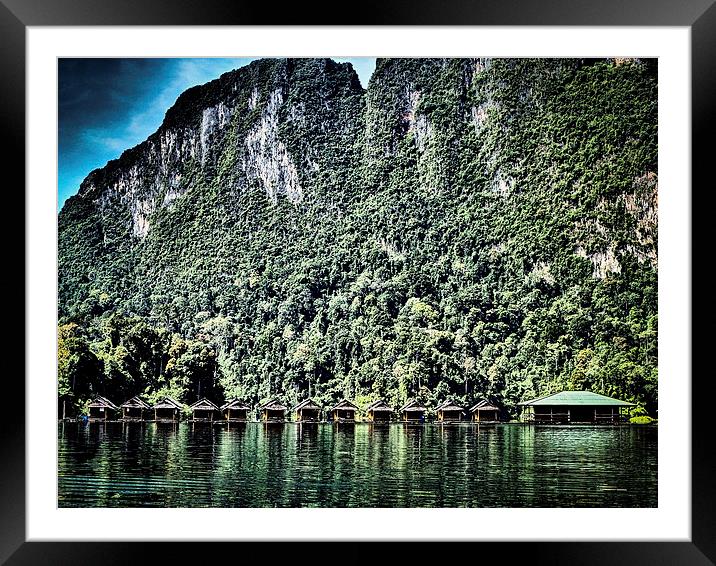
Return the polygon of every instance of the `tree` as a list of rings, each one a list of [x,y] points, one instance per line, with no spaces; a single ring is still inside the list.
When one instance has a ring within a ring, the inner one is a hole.
[[[61,416],[64,418],[78,409],[82,401],[92,394],[93,388],[96,384],[96,377],[99,373],[99,362],[94,353],[90,350],[88,342],[80,327],[74,323],[58,326],[58,394],[61,401]]]

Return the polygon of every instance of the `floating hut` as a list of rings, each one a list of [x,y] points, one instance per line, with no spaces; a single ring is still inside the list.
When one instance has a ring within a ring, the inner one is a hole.
[[[320,420],[321,406],[316,403],[310,398],[308,398],[301,402],[292,409],[295,413],[296,421],[303,422],[316,422]]]
[[[355,422],[355,414],[358,409],[356,405],[346,399],[342,399],[340,402],[330,409],[333,421],[340,422]]]
[[[197,401],[190,406],[190,409],[192,413],[192,420],[195,421],[213,422],[218,414],[219,412],[219,407],[209,400],[204,398]]]
[[[415,400],[409,400],[404,406],[400,408],[400,412],[403,421],[422,421],[424,420],[427,409]]]
[[[90,403],[88,407],[88,419],[92,421],[96,421],[100,420],[105,421],[110,420],[110,417],[114,415],[114,412],[118,410],[117,406],[107,399],[97,394]]]
[[[172,398],[167,396],[158,401],[152,408],[154,411],[154,420],[160,422],[174,422],[180,420],[182,405],[177,401]]]
[[[562,391],[517,404],[522,406],[522,419],[527,422],[536,423],[561,424],[565,423],[614,424],[626,420],[626,414],[622,412],[635,404],[588,391]]]
[[[389,422],[394,411],[384,400],[380,399],[370,404],[366,409],[368,422]]]
[[[150,411],[151,407],[143,400],[138,395],[128,400],[120,406],[122,413],[122,420],[127,421],[143,421],[145,418],[145,411]]]
[[[251,408],[246,404],[237,399],[234,399],[222,405],[221,409],[223,417],[226,421],[233,422],[244,422],[248,420],[248,414]]]
[[[258,407],[261,414],[261,420],[265,422],[283,422],[285,419],[285,414],[288,408],[276,399],[272,399]]]
[[[441,422],[457,422],[462,421],[464,410],[464,408],[454,403],[451,399],[447,399],[436,407],[437,415],[437,420]]]
[[[499,422],[499,408],[491,404],[486,400],[481,400],[470,409],[473,422],[490,423]]]

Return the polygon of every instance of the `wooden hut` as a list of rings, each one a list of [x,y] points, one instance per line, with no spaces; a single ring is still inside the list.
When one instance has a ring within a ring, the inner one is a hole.
[[[276,399],[272,399],[258,407],[261,415],[261,420],[265,422],[281,422],[285,421],[285,414],[288,408]]]
[[[464,408],[454,403],[451,399],[447,399],[436,407],[437,419],[440,422],[459,422],[463,420]]]
[[[226,421],[233,422],[244,422],[248,420],[248,414],[251,408],[246,404],[237,399],[234,399],[222,405],[221,409],[223,417]]]
[[[562,391],[517,404],[522,407],[522,417],[523,421],[535,423],[562,424],[566,423],[613,424],[626,420],[625,411],[635,404],[587,391]]]
[[[192,421],[213,422],[219,413],[219,407],[209,400],[205,398],[203,398],[190,405],[190,409],[192,413]]]
[[[356,405],[346,399],[342,399],[340,402],[330,409],[333,422],[355,422],[355,414],[358,409]]]
[[[154,420],[158,422],[175,422],[180,420],[182,407],[180,403],[169,396],[163,398],[152,406],[153,411],[154,409]]]
[[[400,408],[400,413],[403,421],[409,422],[424,421],[425,415],[427,409],[415,400],[410,400]]]
[[[469,409],[471,414],[473,422],[490,423],[499,422],[499,408],[491,404],[486,400],[482,400]]]
[[[384,400],[380,399],[370,404],[366,409],[368,422],[389,422],[394,411]]]
[[[320,420],[321,406],[316,403],[310,398],[308,398],[296,405],[292,410],[295,414],[296,421],[303,422],[316,422]]]
[[[96,395],[90,403],[88,407],[88,419],[92,421],[104,421],[111,420],[111,418],[118,409],[117,406],[103,396]]]
[[[151,407],[143,400],[138,396],[136,396],[124,402],[120,407],[122,414],[122,420],[127,421],[143,421],[145,418],[145,412],[150,411]]]

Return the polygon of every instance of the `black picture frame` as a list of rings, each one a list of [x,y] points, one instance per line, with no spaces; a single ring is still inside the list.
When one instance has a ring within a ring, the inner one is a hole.
[[[714,130],[713,108],[716,97],[716,7],[713,0],[574,0],[428,1],[370,0],[359,5],[344,5],[339,8],[352,11],[351,25],[455,25],[684,26],[690,28],[692,63],[692,185],[691,196],[696,205],[712,183],[710,139]],[[300,3],[277,4],[226,0],[126,0],[0,0],[0,119],[6,146],[0,157],[7,178],[11,178],[19,208],[24,211],[24,173],[25,130],[25,35],[27,26],[106,25],[344,25],[339,9]],[[714,564],[716,560],[716,514],[714,446],[709,427],[710,375],[693,371],[691,382],[692,406],[692,536],[689,542],[511,542],[477,543],[480,549],[455,549],[456,556],[476,557],[489,563],[590,564]],[[14,391],[5,392],[14,402],[4,405],[0,434],[3,459],[0,468],[0,560],[9,564],[121,563],[159,560],[168,543],[84,542],[25,542],[25,425],[24,384],[13,378]],[[236,544],[242,544],[241,561],[259,561],[271,544],[272,561],[293,554],[296,543],[216,543],[209,549],[212,563],[236,559]],[[708,207],[692,205],[692,243],[711,241],[698,215],[710,213]],[[372,550],[373,542],[351,542],[336,550],[353,561]],[[692,340],[693,362],[709,350],[706,344],[709,335],[693,331]],[[402,560],[419,557],[424,550],[422,543],[402,547]],[[185,543],[164,559],[190,556]],[[24,275],[13,278],[26,302]],[[693,282],[709,280],[692,276],[693,301],[698,290]],[[331,544],[320,552],[324,559],[332,554]],[[555,525],[555,539],[559,539],[559,525]],[[320,540],[319,525],[315,537]]]

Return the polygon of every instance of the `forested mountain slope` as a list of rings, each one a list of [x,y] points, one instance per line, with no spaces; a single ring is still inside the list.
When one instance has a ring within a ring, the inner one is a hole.
[[[183,401],[237,397],[253,402],[275,394],[292,403],[309,395],[326,404],[345,396],[363,404],[380,397],[395,405],[412,396],[433,404],[449,395],[465,403],[485,397],[513,409],[519,400],[565,388],[587,389],[637,402],[653,415],[657,399],[657,84],[655,61],[626,60],[380,59],[366,91],[350,65],[326,60],[265,59],[182,93],[155,135],[89,175],[59,213],[59,394],[79,406],[95,391],[120,402],[140,392],[150,400],[168,393]]]

